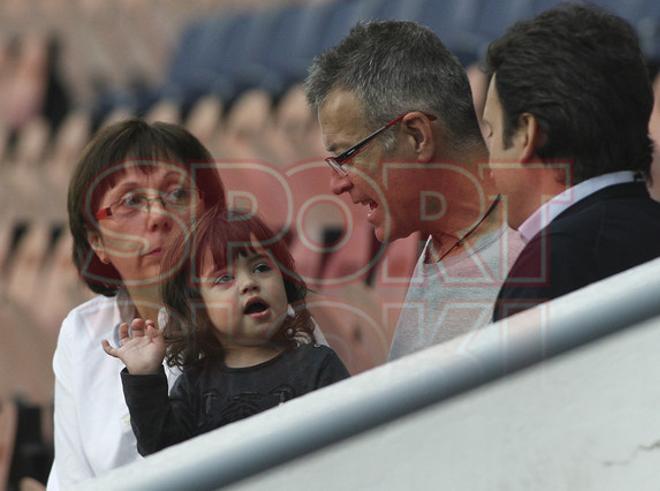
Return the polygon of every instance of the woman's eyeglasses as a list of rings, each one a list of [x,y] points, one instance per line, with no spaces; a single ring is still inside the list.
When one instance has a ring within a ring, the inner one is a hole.
[[[173,212],[178,213],[189,210],[191,206],[201,198],[200,192],[196,188],[180,186],[166,192],[158,191],[158,196],[150,197],[143,191],[130,191],[108,206],[101,209],[94,215],[98,221],[112,217],[121,220],[128,220],[151,210],[152,203],[155,201],[160,201],[162,207]]]

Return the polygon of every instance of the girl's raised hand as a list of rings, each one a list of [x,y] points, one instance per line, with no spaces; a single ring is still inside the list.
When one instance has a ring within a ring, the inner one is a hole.
[[[114,347],[106,340],[102,341],[103,349],[107,354],[121,359],[126,366],[129,373],[133,375],[139,375],[154,374],[158,372],[164,358],[166,349],[164,339],[161,332],[156,328],[154,322],[137,318],[131,322],[130,336],[128,323],[122,323],[119,328],[120,346]]]

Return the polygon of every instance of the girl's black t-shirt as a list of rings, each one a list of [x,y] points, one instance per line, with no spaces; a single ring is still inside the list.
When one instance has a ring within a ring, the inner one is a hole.
[[[348,377],[349,373],[334,351],[325,346],[307,344],[293,349],[285,350],[273,359],[255,366],[242,368],[230,368],[219,362],[214,363],[206,362],[185,370],[175,383],[169,396],[166,376],[162,367],[159,373],[151,375],[130,375],[125,368],[121,373],[124,396],[130,412],[131,425],[138,441],[138,450],[141,455],[148,455],[166,447],[274,407],[289,400]]]

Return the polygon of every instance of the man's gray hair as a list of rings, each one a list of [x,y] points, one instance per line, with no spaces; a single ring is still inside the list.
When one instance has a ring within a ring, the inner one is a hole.
[[[481,136],[472,100],[470,86],[464,69],[457,59],[431,30],[415,22],[401,21],[374,21],[358,23],[341,43],[315,58],[305,82],[306,95],[313,110],[317,112],[330,92],[336,89],[345,89],[354,93],[362,104],[367,125],[373,130],[404,112],[416,110],[432,114],[438,117],[449,135],[447,143],[453,147],[461,147],[463,143],[472,142]],[[383,138],[384,147],[389,150],[394,142],[392,134]]]

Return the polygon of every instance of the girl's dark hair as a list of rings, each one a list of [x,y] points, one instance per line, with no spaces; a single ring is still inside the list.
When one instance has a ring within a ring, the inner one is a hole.
[[[191,236],[179,236],[163,259],[162,271],[170,272],[171,276],[161,287],[162,300],[168,311],[168,319],[164,332],[168,348],[166,358],[170,366],[188,367],[202,359],[221,360],[224,356],[223,346],[213,333],[215,329],[208,316],[200,291],[201,277],[200,273],[206,251],[211,251],[213,260],[219,270],[238,259],[239,255],[255,254],[255,240],[272,258],[282,275],[287,299],[294,311],[294,316],[288,316],[271,339],[292,348],[302,339],[311,341],[314,325],[305,302],[307,291],[306,284],[296,272],[294,262],[283,237],[276,236],[259,217],[237,210],[228,211],[221,207],[213,207],[202,216],[194,227]]]
[[[98,230],[95,214],[103,197],[125,170],[124,164],[133,161],[148,163],[136,167],[146,173],[152,172],[159,162],[179,165],[190,174],[201,193],[205,210],[215,205],[225,208],[225,196],[222,182],[209,152],[195,137],[182,127],[160,122],[149,124],[141,120],[133,119],[117,123],[99,131],[85,148],[71,178],[68,193],[68,207],[69,225],[74,241],[73,259],[81,277],[93,292],[113,297],[122,284],[122,279],[113,265],[102,263],[91,248],[87,236],[88,232]]]

